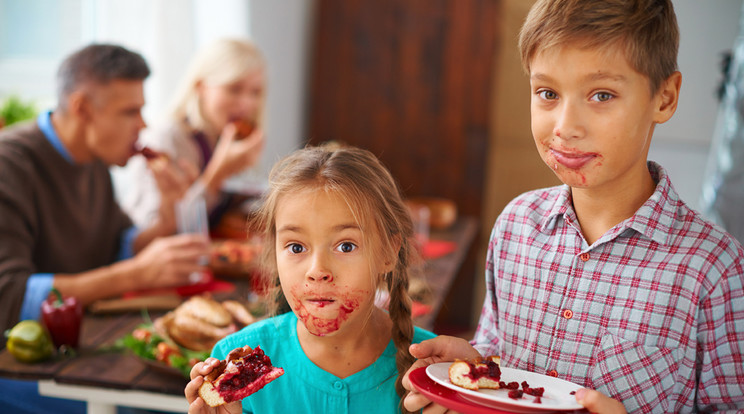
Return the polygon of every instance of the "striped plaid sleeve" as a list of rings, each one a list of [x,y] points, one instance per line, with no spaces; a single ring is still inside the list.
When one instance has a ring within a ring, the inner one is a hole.
[[[702,354],[702,369],[699,376],[697,401],[699,409],[703,412],[721,412],[744,413],[744,269],[744,251],[740,248],[737,254],[723,272],[723,276],[712,289],[710,296],[701,304],[698,336]]]
[[[471,343],[478,352],[484,356],[499,354],[499,342],[497,334],[498,328],[498,311],[496,299],[494,292],[495,279],[493,255],[497,239],[495,227],[490,236],[487,256],[485,273],[486,281],[486,294],[478,325],[473,339]]]

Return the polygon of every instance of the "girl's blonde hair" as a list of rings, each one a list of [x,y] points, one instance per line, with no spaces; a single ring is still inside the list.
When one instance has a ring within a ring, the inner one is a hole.
[[[409,264],[417,258],[415,248],[412,244],[413,228],[411,218],[395,181],[389,172],[371,152],[356,148],[333,149],[320,147],[308,147],[297,151],[277,163],[270,173],[268,191],[252,222],[255,230],[261,232],[264,238],[262,284],[275,306],[270,311],[275,311],[281,299],[281,291],[278,280],[276,254],[275,212],[280,198],[286,195],[309,189],[330,192],[342,196],[362,227],[365,245],[372,247],[373,261],[377,263],[395,263],[392,271],[382,276],[375,284],[385,286],[389,292],[389,314],[392,321],[392,338],[397,349],[396,360],[398,375],[396,390],[401,397],[406,393],[401,384],[402,377],[414,361],[408,350],[412,341],[414,329],[411,314],[411,299],[408,292],[409,278]]]
[[[265,69],[266,65],[263,55],[253,42],[245,39],[233,38],[221,38],[200,50],[193,59],[177,91],[171,104],[169,113],[172,118],[180,122],[185,120],[192,127],[199,130],[209,130],[214,128],[205,119],[201,108],[197,86],[200,82],[213,85],[225,85],[236,81],[252,72]],[[258,117],[253,121],[260,126],[263,121],[265,106],[265,92],[259,107]]]

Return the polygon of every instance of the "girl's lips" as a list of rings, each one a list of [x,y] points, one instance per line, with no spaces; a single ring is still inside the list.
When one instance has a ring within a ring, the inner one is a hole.
[[[553,156],[558,163],[568,168],[573,169],[579,169],[592,160],[598,155],[594,153],[564,152],[553,149],[549,150]]]
[[[330,305],[334,303],[335,301],[334,299],[324,298],[315,298],[311,299],[307,299],[308,304],[314,305],[321,308]]]

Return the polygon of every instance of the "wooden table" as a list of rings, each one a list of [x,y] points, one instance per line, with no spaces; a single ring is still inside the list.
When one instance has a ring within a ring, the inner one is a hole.
[[[154,369],[133,355],[103,351],[118,339],[131,332],[144,319],[140,313],[100,315],[86,314],[81,332],[81,349],[76,357],[64,358],[42,364],[24,364],[16,361],[5,349],[0,352],[0,377],[37,381],[41,395],[87,401],[89,414],[111,414],[116,412],[116,406],[126,406],[176,412],[187,412],[188,408],[183,393],[187,380],[179,376]],[[450,230],[431,233],[433,239],[454,241],[457,246],[455,251],[437,259],[426,260],[424,276],[432,289],[432,312],[416,319],[416,324],[430,329],[439,311],[452,282],[477,233],[477,220],[466,217],[460,219]],[[219,300],[229,297],[247,298],[249,292],[248,283],[236,283],[236,291],[214,295]],[[159,313],[151,313],[152,318],[158,317]]]
[[[415,324],[426,329],[433,330],[435,320],[441,309],[448,292],[476,237],[478,230],[478,220],[473,217],[460,217],[448,230],[433,230],[430,236],[432,240],[441,240],[454,242],[456,247],[454,251],[444,256],[434,259],[429,259],[425,261],[422,274],[431,290],[432,300],[430,304],[432,308],[431,312],[414,320]]]

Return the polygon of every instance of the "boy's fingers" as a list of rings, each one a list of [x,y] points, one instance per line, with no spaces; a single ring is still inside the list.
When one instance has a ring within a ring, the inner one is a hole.
[[[402,384],[405,389],[409,391],[413,389],[409,378],[409,374],[416,369],[427,366],[430,364],[423,360],[416,360],[407,371],[402,380]]]
[[[575,395],[576,401],[592,413],[599,414],[625,414],[626,411],[622,403],[603,394],[595,390],[585,389],[583,388],[578,390]]]
[[[415,391],[411,391],[404,397],[403,404],[407,411],[416,412],[432,403],[429,399],[423,395]]]

